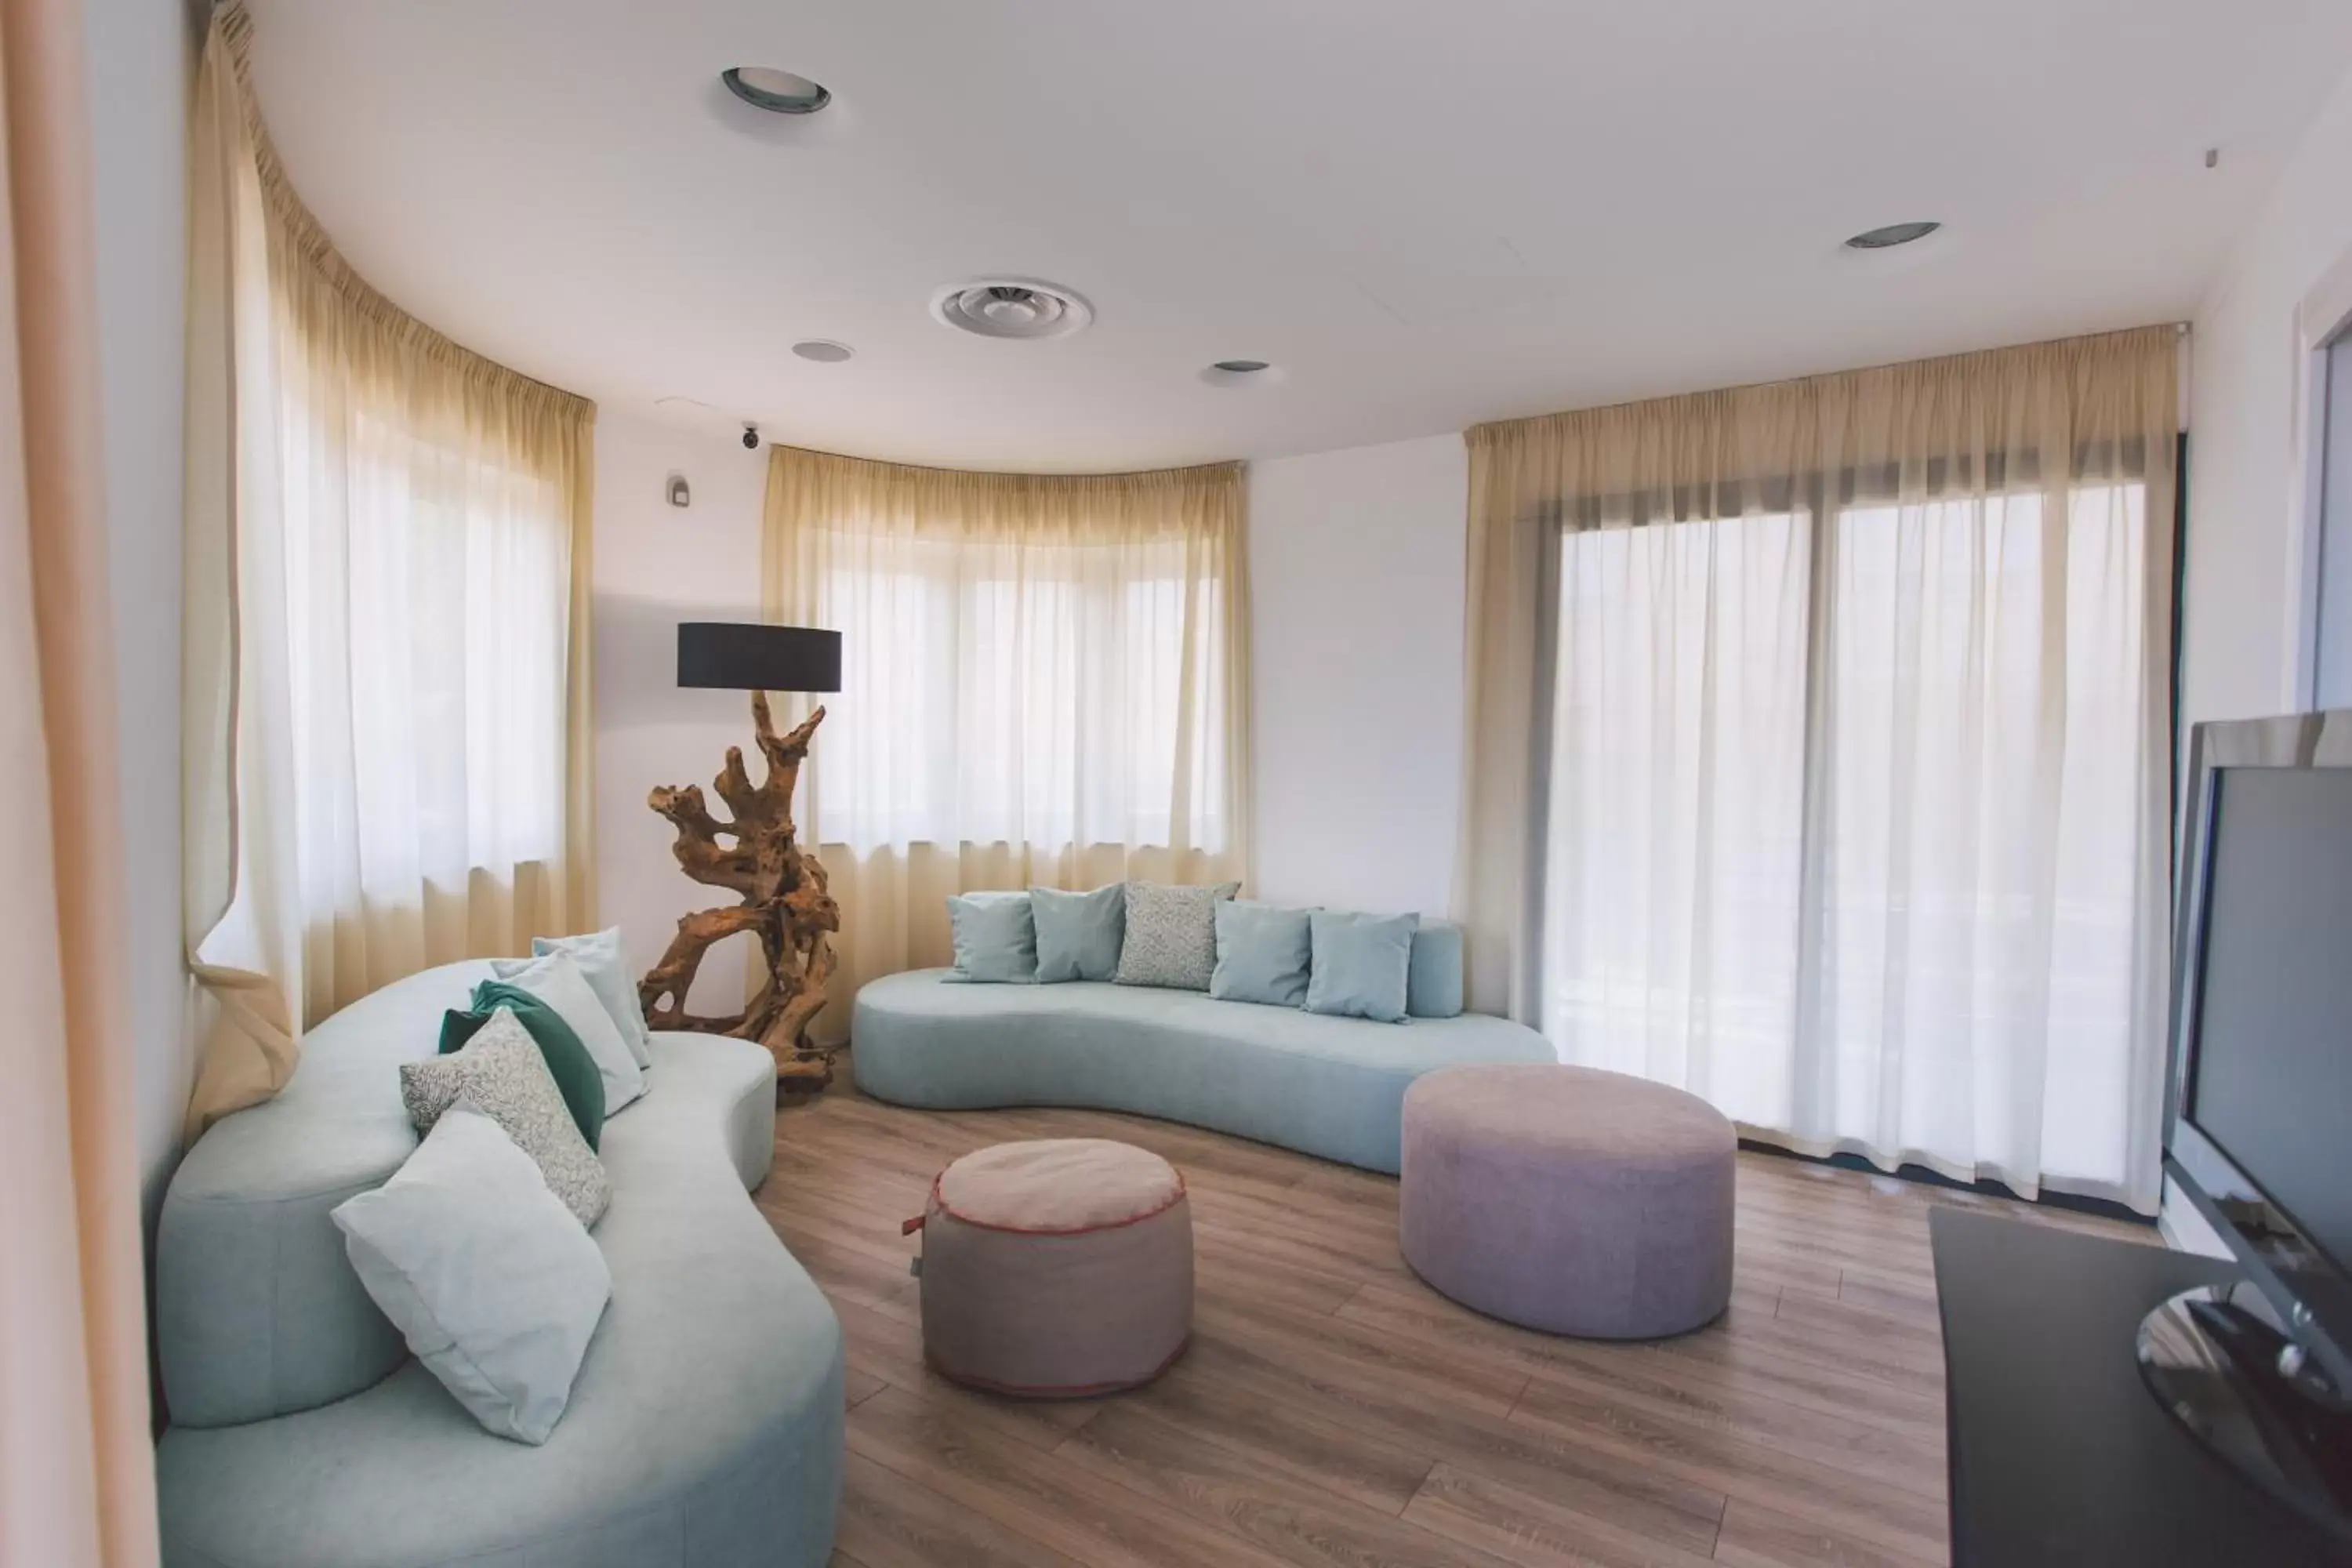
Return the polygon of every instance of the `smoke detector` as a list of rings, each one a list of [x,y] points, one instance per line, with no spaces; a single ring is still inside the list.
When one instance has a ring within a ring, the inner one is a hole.
[[[1040,340],[1066,336],[1081,330],[1092,321],[1092,307],[1077,293],[1062,286],[1030,279],[994,278],[951,285],[934,293],[930,308],[933,317],[944,324],[980,336],[1005,340]]]

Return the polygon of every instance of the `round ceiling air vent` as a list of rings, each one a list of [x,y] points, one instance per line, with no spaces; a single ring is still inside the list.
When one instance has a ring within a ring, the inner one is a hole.
[[[984,337],[1009,340],[1040,340],[1067,336],[1086,327],[1092,320],[1092,307],[1074,291],[1058,285],[1026,279],[988,279],[950,286],[934,293],[930,309],[935,319],[950,327]]]

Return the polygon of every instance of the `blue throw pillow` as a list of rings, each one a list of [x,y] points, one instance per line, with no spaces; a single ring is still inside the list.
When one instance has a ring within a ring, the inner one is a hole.
[[[1034,983],[1037,973],[1037,952],[1030,894],[1024,892],[992,891],[950,896],[946,900],[954,949],[954,980],[978,983]]]
[[[1311,1013],[1363,1017],[1389,1023],[1402,1022],[1406,1018],[1412,941],[1419,921],[1416,915],[1382,916],[1318,910],[1310,916],[1311,970],[1305,1006]]]
[[[1212,998],[1294,1007],[1304,1004],[1308,991],[1311,957],[1309,911],[1254,901],[1223,900],[1214,905],[1216,957],[1209,989]]]
[[[1112,980],[1117,972],[1124,938],[1124,884],[1116,883],[1084,893],[1037,887],[1030,889],[1036,951],[1036,979],[1042,983]]]
[[[1412,942],[1408,992],[1408,1013],[1415,1018],[1449,1018],[1464,1012],[1464,929],[1447,921],[1423,920],[1417,924]]]

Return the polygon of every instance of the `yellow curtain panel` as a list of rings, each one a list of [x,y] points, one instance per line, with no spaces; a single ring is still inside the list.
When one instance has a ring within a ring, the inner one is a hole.
[[[1483,426],[1471,430],[1465,791],[1454,902],[1469,931],[1471,1004],[1541,1027],[1569,1060],[1655,1078],[1703,1094],[1750,1131],[1814,1153],[1850,1150],[2032,1191],[2039,1183],[2153,1206],[2167,991],[2177,330],[2169,325]]]
[[[1249,863],[1248,615],[1243,475],[1238,464],[1098,477],[970,473],[867,461],[780,447],[772,448],[764,514],[761,607],[770,620],[834,628],[844,634],[844,689],[835,697],[791,699],[799,714],[820,700],[829,708],[803,774],[803,835],[817,845],[842,910],[840,996],[880,974],[950,960],[944,897],[960,891],[1037,885],[1082,889],[1127,879],[1202,883],[1245,878]],[[845,1005],[819,1018],[818,1035],[836,1040],[848,1022]]]
[[[525,951],[531,936],[583,930],[594,921],[590,606],[593,405],[478,356],[401,311],[346,264],[284,176],[248,82],[251,17],[235,0],[215,13],[194,98],[190,279],[185,751],[186,927],[193,968],[218,1006],[185,1128],[191,1139],[220,1115],[273,1094],[292,1072],[301,1027],[394,979],[440,962]]]

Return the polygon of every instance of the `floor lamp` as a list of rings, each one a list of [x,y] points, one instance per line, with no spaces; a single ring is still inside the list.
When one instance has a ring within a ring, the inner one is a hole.
[[[826,714],[822,705],[782,737],[773,729],[767,694],[771,691],[830,693],[840,690],[841,634],[832,630],[740,623],[693,622],[677,626],[677,686],[750,690],[756,744],[764,763],[764,778],[755,786],[747,773],[740,747],[730,746],[712,789],[732,816],[724,822],[711,816],[699,786],[654,788],[647,804],[677,829],[672,852],[689,879],[739,894],[740,903],[686,914],[662,959],[639,982],[640,999],[650,1028],[718,1033],[759,1042],[774,1057],[780,1087],[815,1091],[832,1079],[831,1054],[812,1045],[807,1026],[826,1004],[826,984],[836,965],[828,937],[839,929],[838,911],[821,863],[800,847],[791,801],[813,733]],[[686,1003],[700,959],[709,945],[743,931],[755,935],[767,976],[741,1014],[697,1017]]]

